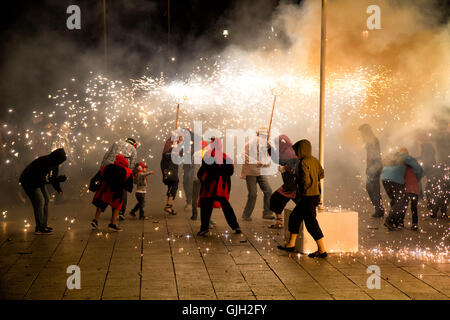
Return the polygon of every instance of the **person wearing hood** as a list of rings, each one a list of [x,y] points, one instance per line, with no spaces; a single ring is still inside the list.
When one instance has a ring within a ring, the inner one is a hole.
[[[67,176],[58,174],[59,167],[67,158],[64,148],[60,148],[55,150],[48,155],[37,158],[26,167],[21,174],[19,180],[25,192],[30,199],[33,207],[36,225],[35,230],[35,234],[48,234],[52,232],[52,228],[47,225],[48,217],[49,194],[46,188],[46,184],[51,184],[56,191],[60,194],[62,193],[60,183],[67,180]]]
[[[117,226],[117,221],[119,214],[124,202],[124,192],[132,192],[133,188],[133,175],[128,166],[128,161],[123,155],[119,154],[113,164],[109,164],[101,168],[94,178],[90,181],[92,186],[92,181],[99,181],[99,187],[96,191],[92,203],[96,208],[95,218],[92,220],[91,225],[94,229],[98,229],[98,221],[102,212],[104,212],[108,205],[112,207],[113,211],[110,223],[107,228],[111,231],[122,231],[122,229]]]
[[[410,201],[411,203],[412,221],[412,225],[411,229],[414,231],[418,231],[418,208],[417,208],[420,191],[419,183],[423,175],[423,169],[415,158],[411,157],[409,161],[414,162],[414,168],[407,165],[405,172],[405,187],[407,195],[406,210],[407,208]],[[409,155],[408,148],[402,148],[398,150],[400,155]],[[400,223],[404,226],[404,219],[406,211],[404,210],[401,217]]]
[[[172,160],[172,152],[178,145],[182,143],[184,139],[183,135],[178,135],[178,140],[174,141],[173,142],[172,137],[166,140],[163,150],[160,165],[162,173],[163,182],[167,187],[167,201],[164,210],[166,212],[173,215],[177,215],[173,207],[173,202],[176,196],[178,188],[179,181],[178,170],[179,164],[174,163]],[[183,150],[181,148],[180,153],[181,156]]]
[[[203,157],[207,151],[208,145],[209,145],[207,141],[201,141],[199,150],[195,152],[193,159],[194,160],[193,164],[194,174],[192,192],[192,213],[191,220],[197,220],[198,214],[198,204],[199,196],[201,188],[201,180],[196,176],[201,166],[201,161],[202,161]],[[195,161],[199,161],[200,163],[196,163]]]
[[[137,153],[136,149],[137,147],[137,143],[135,139],[131,138],[127,138],[126,140],[121,140],[117,141],[113,144],[105,155],[102,161],[101,168],[109,164],[113,164],[116,160],[116,156],[120,154],[124,156],[124,157],[128,162],[130,168],[134,168],[136,161],[137,157]],[[127,193],[128,192],[124,191],[123,198],[123,204],[119,214],[119,220],[125,220],[125,214],[127,203]]]
[[[381,177],[383,185],[387,194],[391,201],[390,202],[391,208],[388,215],[385,220],[384,225],[386,227],[390,230],[403,227],[403,219],[408,203],[407,192],[405,184],[405,174],[408,165],[418,177],[422,175],[422,169],[416,160],[408,155],[397,152],[390,155],[385,159]]]
[[[222,144],[221,140],[217,138],[213,138],[209,149],[204,156],[201,167],[197,173],[197,177],[201,182],[201,187],[198,204],[201,209],[201,228],[198,234],[200,236],[205,236],[209,233],[210,220],[213,208],[222,208],[224,214],[227,222],[231,229],[237,234],[242,233],[236,218],[235,213],[229,201],[231,189],[231,177],[234,172],[234,167],[232,159],[223,152]]]
[[[274,146],[269,149],[269,153],[276,164],[277,160],[279,165],[279,170],[281,173],[283,183],[272,195],[270,199],[270,209],[275,213],[276,217],[275,223],[268,227],[270,228],[275,229],[283,229],[283,224],[282,213],[288,202],[292,200],[296,205],[299,200],[297,196],[297,187],[295,179],[296,178],[295,174],[299,161],[293,148],[292,147],[293,145],[290,139],[285,135],[281,135],[274,139]],[[275,153],[278,153],[278,157],[274,157]]]
[[[375,209],[375,213],[373,213],[372,217],[377,218],[383,217],[385,212],[382,201],[381,192],[380,178],[382,170],[382,166],[380,146],[379,141],[374,134],[370,125],[368,124],[364,124],[359,127],[359,130],[364,141],[367,154],[366,167],[366,189],[370,199]]]
[[[148,216],[147,218],[144,214],[146,192],[147,193],[148,176],[154,174],[154,170],[147,171],[147,164],[141,161],[137,163],[133,171],[133,179],[136,186],[136,190],[135,195],[137,202],[134,208],[130,211],[130,215],[136,218],[136,213],[139,209],[139,220],[148,220]]]
[[[194,163],[193,159],[195,150],[194,149],[194,133],[188,128],[183,129],[186,139],[184,139],[185,143],[189,137],[190,146],[186,151],[183,147],[183,153],[186,152],[186,155],[190,157],[191,163],[183,163],[183,188],[186,202],[184,208],[185,211],[192,209],[192,202],[197,200],[193,200],[194,170]]]
[[[245,161],[242,166],[241,179],[245,179],[248,192],[247,201],[242,214],[242,220],[251,221],[251,217],[257,200],[257,186],[258,184],[264,194],[263,203],[263,210],[262,215],[263,219],[275,219],[270,208],[270,198],[272,194],[272,190],[269,183],[266,175],[264,175],[262,169],[270,167],[270,157],[266,154],[267,138],[268,134],[266,129],[260,129],[257,133],[256,139],[246,144],[244,148],[244,157]],[[256,154],[252,156],[252,149],[256,150]]]
[[[320,202],[320,180],[324,178],[324,171],[318,160],[312,156],[312,148],[311,143],[306,139],[298,141],[294,144],[293,148],[297,155],[299,162],[296,171],[297,192],[300,199],[291,214],[289,220],[288,229],[290,233],[289,241],[283,246],[280,245],[276,248],[293,253],[300,228],[303,221],[307,230],[316,242],[318,247],[317,251],[308,255],[309,257],[314,258],[319,257],[324,259],[327,255],[324,245],[323,238],[324,236],[316,218],[316,209]]]

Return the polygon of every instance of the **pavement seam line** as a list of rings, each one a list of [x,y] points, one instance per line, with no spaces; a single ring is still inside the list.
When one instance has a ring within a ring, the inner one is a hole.
[[[110,271],[111,261],[112,263],[112,258],[114,254],[115,247],[118,240],[118,235],[116,234],[115,240],[113,245],[111,253],[110,260],[108,264],[108,268],[105,276],[105,280],[103,284],[102,291],[100,296],[100,300],[103,300],[103,296],[107,280]]]
[[[205,261],[203,255],[201,251],[200,246],[197,241],[197,238],[190,222],[190,220],[188,217],[188,225],[189,225],[197,246],[199,252],[203,263],[212,287],[217,300],[219,300],[217,294],[215,287]]]
[[[175,284],[176,282],[177,295],[177,299],[180,300],[180,299],[177,276],[176,277],[175,263],[173,258],[173,254],[172,245],[170,239],[169,227],[167,221],[167,216],[168,215],[164,214],[165,223],[166,225],[167,235],[169,239],[169,245],[170,255],[173,269]]]
[[[43,269],[44,269],[53,256],[60,245],[65,236],[66,232],[65,230],[59,242],[58,243],[50,256],[41,269],[34,278],[31,283],[21,300],[22,300],[27,296],[30,291],[36,280],[39,276],[42,270]]]
[[[96,230],[92,230],[88,237],[88,239],[86,241],[86,245],[84,247],[79,259],[77,263],[77,265],[78,267],[81,262],[82,258],[85,252],[88,245],[90,239],[92,235],[95,231]],[[67,289],[67,285],[66,287],[63,294],[62,299],[66,296]]]

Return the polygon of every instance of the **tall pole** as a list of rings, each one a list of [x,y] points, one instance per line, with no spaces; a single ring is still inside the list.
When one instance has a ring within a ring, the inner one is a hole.
[[[324,167],[324,138],[325,116],[325,69],[326,47],[326,18],[327,14],[326,10],[327,4],[327,0],[322,0],[321,19],[321,41],[320,74],[320,116],[319,139],[319,160],[322,167]],[[324,184],[322,178],[321,183],[321,193],[320,204],[323,209],[324,197]]]
[[[167,52],[169,60],[171,58],[170,55],[171,55],[170,46],[171,28],[171,8],[170,0],[167,0],[168,12],[167,10],[168,21],[167,19],[168,27],[167,44]]]
[[[106,13],[106,0],[103,0],[103,17],[104,35],[104,55],[105,73],[107,70],[107,32]]]

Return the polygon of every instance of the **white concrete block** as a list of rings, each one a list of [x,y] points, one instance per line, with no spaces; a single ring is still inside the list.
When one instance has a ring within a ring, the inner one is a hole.
[[[327,208],[324,210],[318,210],[317,219],[320,227],[324,235],[324,241],[325,247],[328,253],[358,252],[358,246],[359,237],[358,232],[358,213],[353,211],[342,210],[339,208]],[[303,253],[309,253],[317,250],[317,246],[315,241],[307,231],[303,223],[302,222],[299,232],[299,236],[296,242],[296,251]],[[292,209],[285,209],[284,214],[285,237],[286,241],[289,239],[288,222]]]

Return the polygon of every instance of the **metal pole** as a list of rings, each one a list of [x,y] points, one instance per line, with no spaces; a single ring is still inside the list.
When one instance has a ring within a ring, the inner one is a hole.
[[[320,69],[320,116],[319,139],[319,160],[322,167],[324,167],[324,137],[325,115],[325,69],[326,47],[326,19],[327,11],[326,13],[327,0],[322,0],[321,19],[321,46]],[[323,209],[324,197],[324,184],[322,178],[321,183],[321,195],[320,204]]]
[[[104,55],[105,73],[107,70],[107,32],[106,13],[106,0],[103,0],[103,17],[104,35]]]
[[[167,20],[168,25],[168,29],[167,44],[167,51],[168,57],[170,60],[171,56],[170,58],[171,53],[170,46],[171,27],[171,19],[170,0],[167,1],[168,9],[168,22]]]

